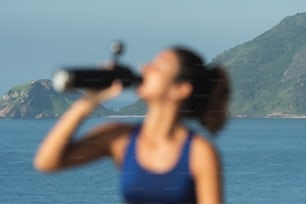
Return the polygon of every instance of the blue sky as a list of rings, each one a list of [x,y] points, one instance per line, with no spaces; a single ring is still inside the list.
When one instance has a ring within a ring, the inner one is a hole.
[[[136,67],[152,58],[159,51],[174,44],[182,44],[193,48],[201,53],[207,61],[226,50],[250,40],[279,23],[284,17],[293,15],[299,12],[306,12],[306,4],[304,0],[285,0],[281,1],[271,0],[213,0],[156,0],[152,1],[138,0],[123,1],[115,0],[108,1],[100,0],[90,0],[86,1],[76,0],[54,0],[50,1],[42,0],[29,0],[25,1],[11,0],[0,0],[0,67],[1,71],[0,80],[0,95],[5,94],[13,85],[26,83],[31,80],[50,78],[55,70],[64,65],[97,64],[110,59],[109,46],[113,40],[118,39],[125,41],[127,49],[122,60]]]

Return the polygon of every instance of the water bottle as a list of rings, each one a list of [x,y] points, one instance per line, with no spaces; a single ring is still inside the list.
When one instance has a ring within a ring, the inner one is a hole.
[[[141,77],[132,72],[130,69],[122,65],[117,65],[111,70],[103,69],[97,69],[97,67],[84,67],[80,66],[76,67],[66,67],[55,72],[53,79],[53,85],[54,89],[60,92],[67,91],[73,89],[93,89],[98,90],[106,88],[110,86],[114,80],[120,80],[124,88],[139,85],[141,82]]]
[[[120,80],[124,88],[139,85],[141,82],[141,77],[133,72],[128,66],[119,63],[118,60],[119,55],[121,55],[123,51],[123,45],[120,41],[115,43],[113,43],[111,48],[113,55],[113,64],[112,69],[109,69],[101,67],[97,67],[79,66],[75,66],[65,67],[55,72],[53,76],[53,86],[56,91],[62,92],[74,89],[93,89],[98,90],[106,88],[110,86],[114,80]]]

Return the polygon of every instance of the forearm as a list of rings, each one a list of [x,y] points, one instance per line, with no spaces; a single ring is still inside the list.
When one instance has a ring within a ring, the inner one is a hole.
[[[80,99],[76,101],[53,128],[49,133],[41,145],[34,160],[34,166],[38,169],[42,171],[47,172],[54,171],[62,168],[64,166],[62,164],[68,159],[69,155],[65,154],[70,147],[74,146],[74,144],[70,144],[71,138],[80,124],[95,108],[98,104],[102,102],[110,99],[120,94],[122,90],[122,86],[120,82],[114,82],[109,88],[99,91],[89,91]]]
[[[93,111],[97,104],[93,102],[85,97],[83,97],[74,103],[69,109],[51,130],[46,137],[42,143],[36,155],[34,162],[34,166],[38,169],[45,172],[57,170],[59,167],[65,151],[68,147],[72,137],[79,126],[84,119]]]

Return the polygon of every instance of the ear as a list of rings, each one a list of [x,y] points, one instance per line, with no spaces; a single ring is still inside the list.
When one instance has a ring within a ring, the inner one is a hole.
[[[193,88],[191,84],[187,82],[181,82],[183,83],[179,83],[175,85],[175,89],[173,89],[171,94],[172,98],[176,99],[177,100],[182,100],[187,98],[192,92]]]

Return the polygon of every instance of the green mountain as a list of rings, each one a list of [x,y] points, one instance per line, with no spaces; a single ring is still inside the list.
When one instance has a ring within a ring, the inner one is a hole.
[[[138,100],[132,104],[125,106],[117,111],[115,114],[118,115],[132,115],[137,116],[141,115],[142,116],[146,114],[147,108],[145,103],[140,99]]]
[[[300,13],[293,16],[287,17],[277,25],[252,40],[237,46],[226,51],[216,57],[212,60],[211,64],[218,63],[224,64],[228,70],[232,81],[231,114],[232,116],[257,117],[286,117],[306,115],[306,19],[306,13]],[[143,102],[139,100],[133,104],[125,107],[119,110],[119,114],[142,115],[146,112],[146,108]]]
[[[306,17],[306,13],[300,13],[293,16],[287,17],[271,29],[252,40],[243,44],[226,51],[212,60],[212,63],[222,63],[227,67],[231,77],[233,94],[232,97],[231,112],[233,116],[237,115],[253,117],[280,116],[306,115]]]
[[[0,118],[36,118],[34,119],[43,118],[47,118],[58,117],[62,115],[68,108],[82,93],[78,91],[71,92],[68,94],[64,94],[56,92],[53,88],[50,80],[38,80],[36,81],[32,81],[23,85],[16,86],[7,92],[0,100]],[[111,113],[111,111],[101,106],[96,109],[92,116],[102,116],[107,115]]]
[[[254,39],[230,49],[215,57],[211,63],[219,63],[224,64],[228,71],[232,82],[231,112],[231,116],[257,117],[281,117],[302,116],[306,116],[306,13],[300,13],[293,16],[286,17],[278,24]],[[23,118],[34,118],[57,117],[61,115],[80,94],[78,91],[68,95],[60,94],[54,91],[49,80],[38,80],[24,85],[15,87],[0,99],[0,117]],[[140,99],[136,102],[123,108],[116,112],[108,110],[102,106],[98,108],[94,115],[144,115],[146,112],[146,106]]]

